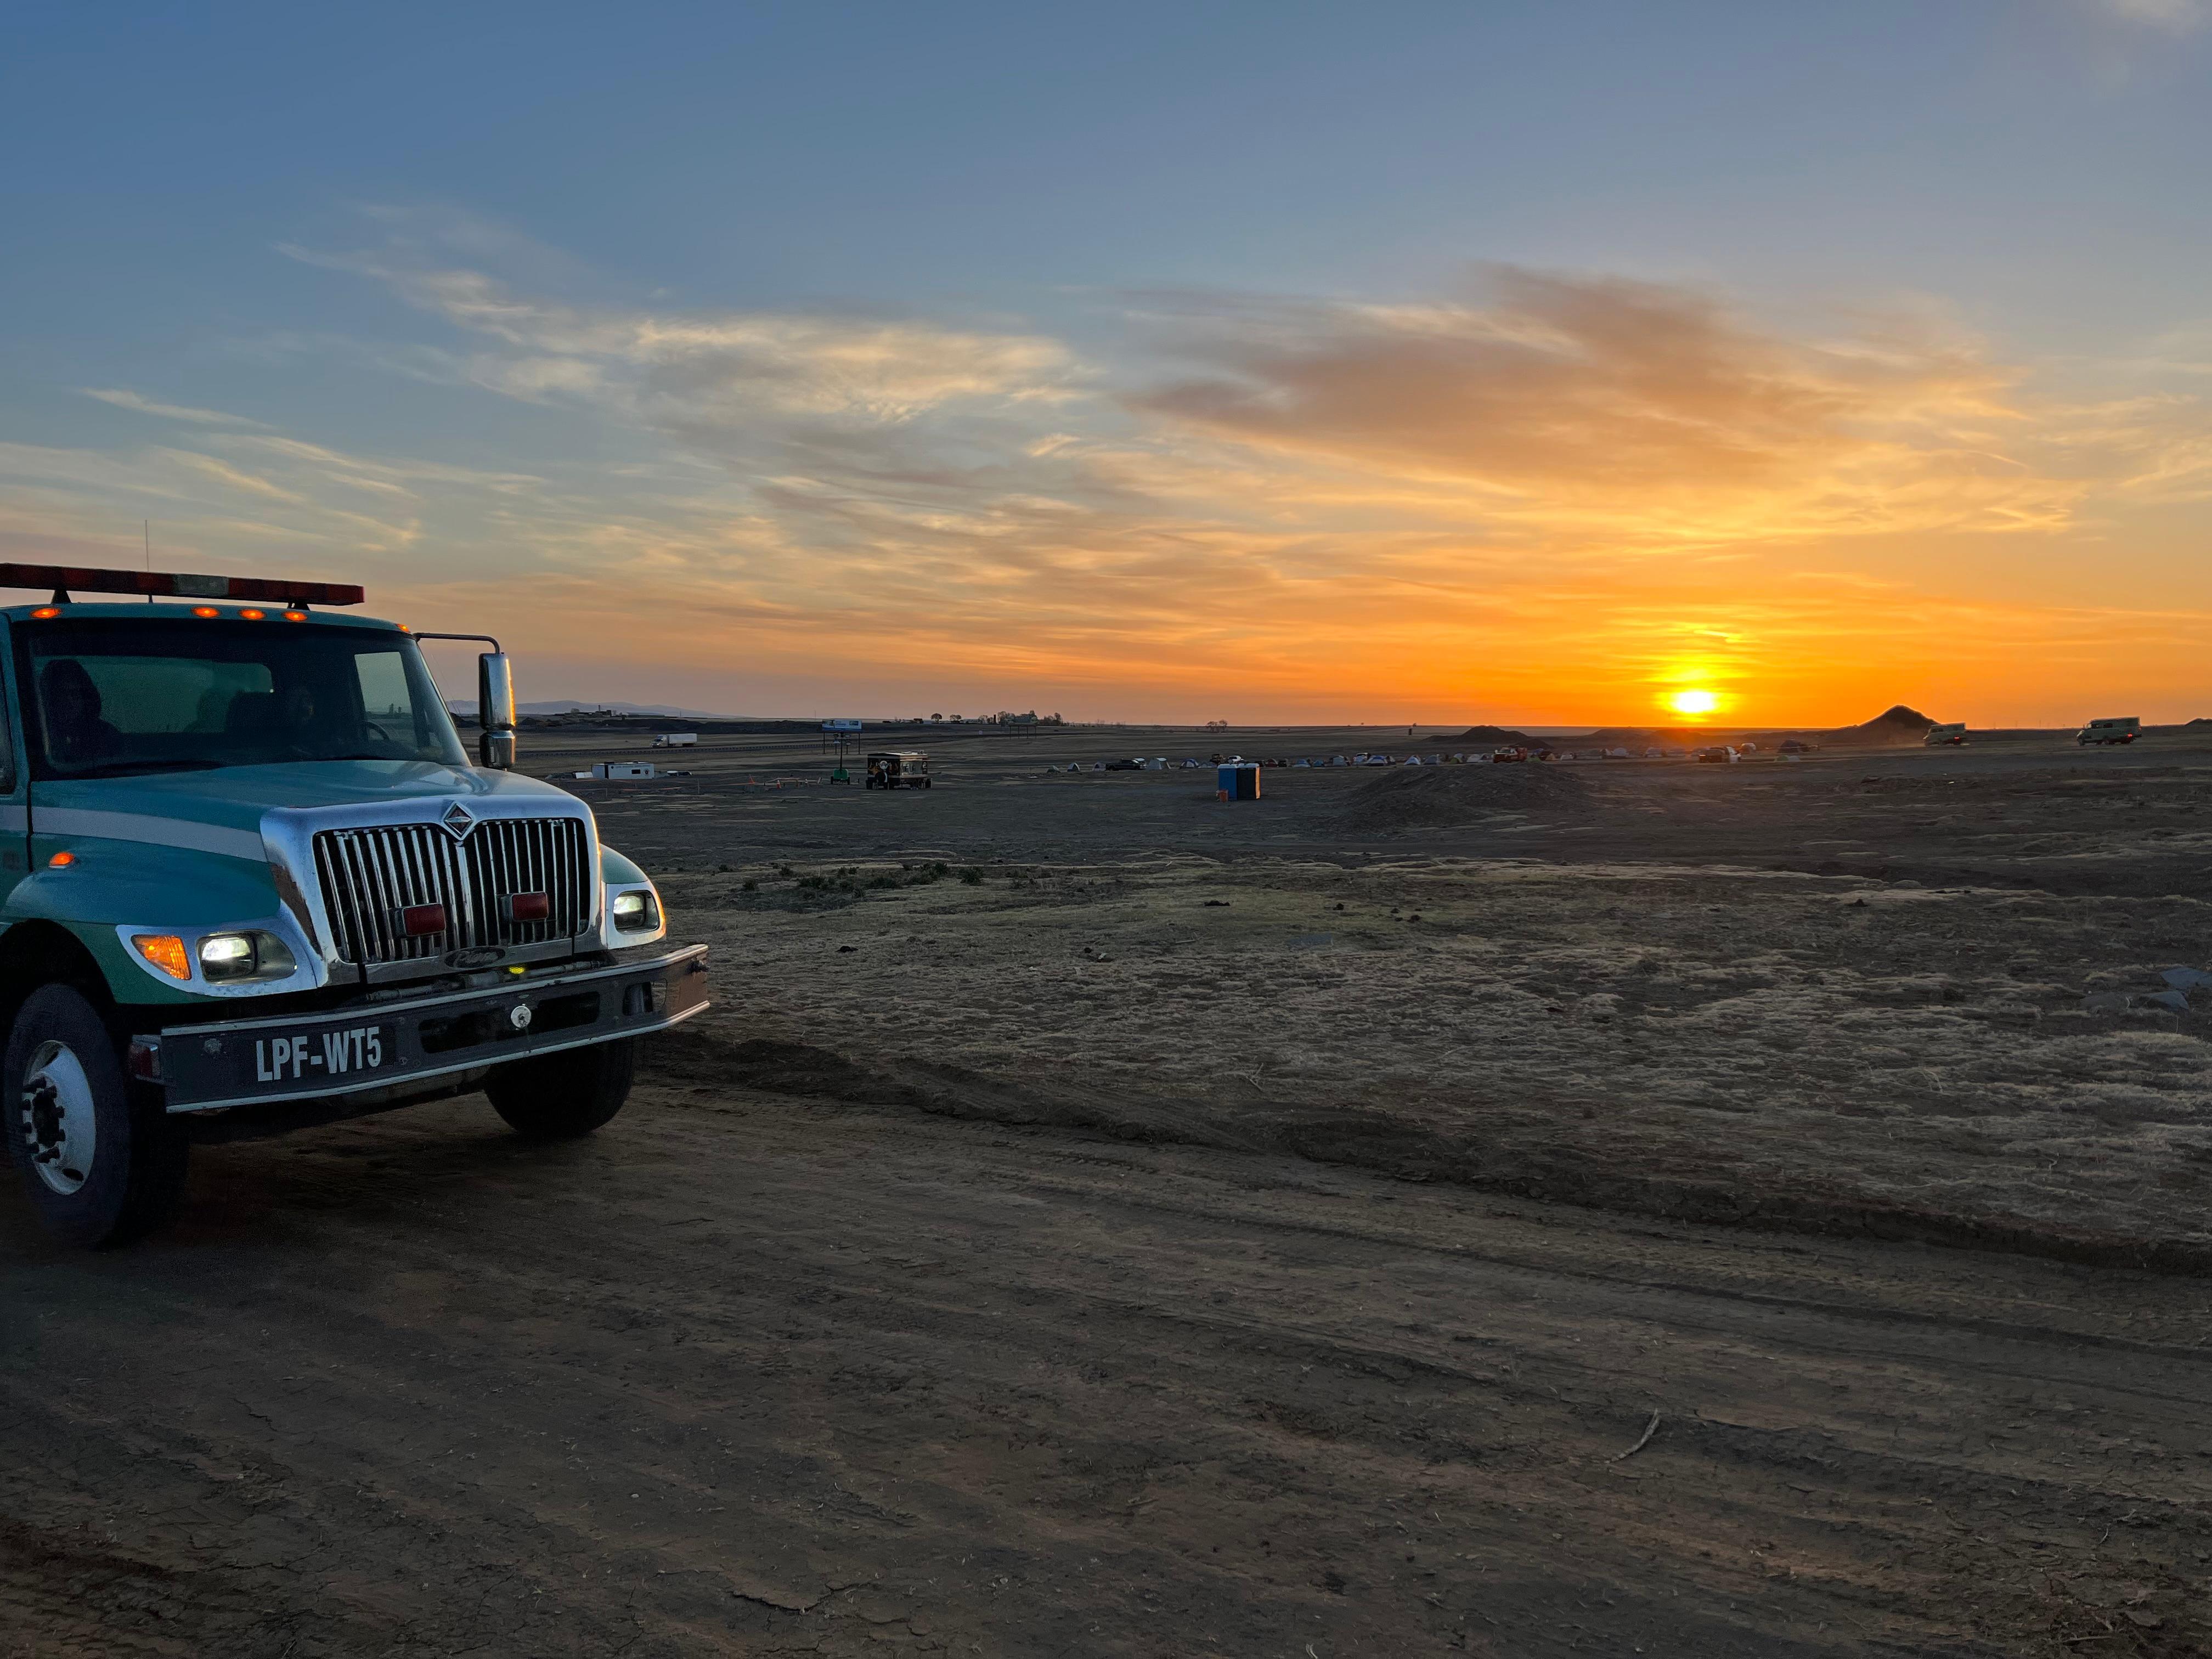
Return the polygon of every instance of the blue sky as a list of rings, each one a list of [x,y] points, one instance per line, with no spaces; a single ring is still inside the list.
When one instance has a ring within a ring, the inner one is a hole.
[[[1910,5],[416,7],[35,7],[1,65],[0,547],[79,559],[135,544],[141,520],[192,567],[355,575],[425,625],[505,624],[537,655],[524,689],[769,711],[1042,705],[1091,715],[1611,718],[1696,678],[1778,720],[1850,716],[1860,696],[1917,696],[1977,719],[2073,718],[2081,697],[2148,698],[2144,712],[2200,713],[2181,613],[2212,609],[2203,561],[2212,241],[2212,18],[2190,0]],[[2160,605],[2113,607],[2114,553],[2154,574]],[[1916,630],[1865,627],[1868,605],[1922,619]]]

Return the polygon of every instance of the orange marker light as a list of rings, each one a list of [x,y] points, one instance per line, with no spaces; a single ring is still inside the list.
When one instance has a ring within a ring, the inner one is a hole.
[[[202,605],[193,607],[191,612],[196,617],[209,618],[215,618],[219,617],[221,613],[216,607]]]
[[[76,855],[72,852],[65,850],[55,853],[49,860],[49,867],[65,868],[74,864],[76,860]]]
[[[283,613],[283,619],[289,622],[305,622],[307,618],[307,613],[301,611],[287,611]]]
[[[49,619],[60,615],[58,608],[52,606],[44,606],[33,610],[29,613],[33,619]]]
[[[189,980],[191,975],[191,962],[183,940],[178,935],[132,935],[132,945],[148,962],[174,979]]]
[[[238,613],[241,619],[252,621],[265,620],[266,613],[259,609],[247,608]]]

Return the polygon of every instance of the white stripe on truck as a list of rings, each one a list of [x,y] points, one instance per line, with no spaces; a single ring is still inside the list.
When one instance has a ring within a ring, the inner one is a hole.
[[[33,829],[37,834],[100,838],[171,847],[266,863],[267,854],[260,834],[151,815],[90,810],[35,806],[33,811]]]

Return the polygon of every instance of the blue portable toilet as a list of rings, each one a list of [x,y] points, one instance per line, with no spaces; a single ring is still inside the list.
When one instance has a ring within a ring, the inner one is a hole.
[[[1256,799],[1260,798],[1260,767],[1255,763],[1223,764],[1217,768],[1217,788],[1221,799],[1230,800]]]

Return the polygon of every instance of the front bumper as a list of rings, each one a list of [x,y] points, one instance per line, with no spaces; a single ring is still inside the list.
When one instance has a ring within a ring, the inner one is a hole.
[[[509,986],[382,1003],[362,1002],[315,1014],[178,1026],[133,1040],[134,1070],[141,1064],[163,1088],[171,1114],[216,1112],[232,1108],[411,1089],[510,1060],[667,1030],[707,1006],[707,947],[702,944],[647,959],[539,976]]]

